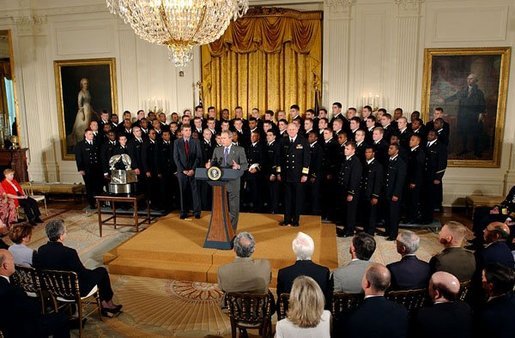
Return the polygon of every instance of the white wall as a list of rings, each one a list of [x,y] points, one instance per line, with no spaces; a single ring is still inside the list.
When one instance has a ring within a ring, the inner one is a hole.
[[[181,111],[194,105],[193,83],[200,79],[200,59],[197,51],[193,64],[186,71],[182,78],[168,60],[165,48],[151,45],[135,37],[130,28],[108,13],[103,0],[22,0],[16,1],[0,0],[0,29],[12,29],[13,35],[18,104],[21,113],[22,144],[30,148],[30,175],[33,180],[80,182],[74,162],[61,160],[53,60],[107,57],[115,57],[117,66],[118,111],[129,110],[135,113],[145,99],[154,97],[168,100],[172,111]],[[511,0],[426,0],[419,3],[414,0],[318,0],[262,0],[249,2],[259,5],[276,5],[303,10],[324,9],[323,74],[324,85],[323,102],[327,106],[337,100],[348,106],[360,106],[362,96],[370,93],[382,95],[388,108],[403,107],[405,111],[420,110],[424,48],[513,46],[515,41],[515,3]],[[515,184],[515,99],[515,85],[509,87],[501,166],[493,169],[449,168],[444,178],[445,202],[448,205],[473,192],[495,195],[505,193],[506,187]],[[28,24],[22,18],[37,17],[38,24]],[[510,83],[515,83],[515,75],[510,71]],[[515,53],[512,52],[511,69],[515,63]]]
[[[424,48],[482,47],[513,46],[515,41],[515,3],[511,0],[472,1],[468,0],[427,0],[418,2],[414,0],[360,0],[352,1],[336,0],[326,2],[324,17],[324,103],[327,107],[336,100],[348,106],[359,106],[363,95],[370,93],[384,96],[387,109],[401,107],[407,112],[421,109]],[[501,164],[500,168],[487,169],[471,168],[448,168],[444,178],[444,205],[463,203],[463,197],[474,192],[490,195],[503,195],[515,182],[515,150],[513,146],[515,134],[515,81],[514,72],[510,71],[510,83],[507,106]],[[515,63],[515,53],[512,52],[511,69]],[[335,6],[328,6],[329,2],[340,4]]]
[[[169,62],[166,48],[150,44],[136,37],[130,28],[108,12],[104,0],[87,0],[17,1],[0,0],[0,29],[9,29],[13,32],[14,55],[18,109],[21,114],[20,122],[22,147],[29,147],[29,173],[32,180],[43,181],[82,182],[81,177],[77,173],[75,161],[62,161],[53,62],[59,60],[115,57],[116,63],[118,114],[129,109],[134,115],[146,100],[153,98],[167,101],[170,111],[180,112],[195,105],[193,83],[200,79],[199,52],[195,51],[196,62],[184,69],[184,76],[180,77],[177,69]],[[36,17],[37,23],[29,23],[27,19]]]

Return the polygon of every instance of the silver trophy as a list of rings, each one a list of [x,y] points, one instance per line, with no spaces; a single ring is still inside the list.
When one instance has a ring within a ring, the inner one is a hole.
[[[137,182],[137,176],[133,169],[131,171],[131,158],[126,154],[118,154],[120,155],[115,155],[110,158],[109,163],[111,174],[111,180],[109,184],[109,192],[115,194],[130,194],[132,190],[130,185]],[[123,165],[125,169],[116,169],[120,161]]]

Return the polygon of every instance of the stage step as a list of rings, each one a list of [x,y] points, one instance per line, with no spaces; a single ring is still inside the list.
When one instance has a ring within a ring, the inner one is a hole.
[[[110,262],[109,268],[110,273],[126,275],[144,276],[167,279],[191,281],[207,281],[207,274],[212,264],[180,263],[166,260],[146,259],[140,259],[119,257]]]
[[[155,223],[104,255],[104,263],[108,266],[111,273],[170,279],[216,283],[218,267],[234,261],[235,255],[233,250],[204,249],[203,246],[210,217],[209,213],[205,213],[201,219],[187,220],[182,220],[174,213],[161,218]],[[278,227],[279,215],[241,213],[238,231],[248,231],[253,234],[256,240],[256,249],[253,255],[253,259],[269,259],[273,269],[271,286],[275,287],[277,270],[295,263],[295,258],[291,248],[291,242],[300,230],[311,236],[315,242],[315,251],[312,260],[333,269],[338,266],[334,225],[321,224],[320,216],[301,216],[301,228]]]
[[[196,281],[213,283],[217,283],[217,273],[219,265],[192,263],[185,263],[171,262],[167,260],[145,259],[140,259],[119,257],[109,262],[109,272],[115,274],[142,276],[166,279],[189,281]],[[278,269],[272,269],[272,279],[271,286],[275,287],[277,283],[277,277]]]

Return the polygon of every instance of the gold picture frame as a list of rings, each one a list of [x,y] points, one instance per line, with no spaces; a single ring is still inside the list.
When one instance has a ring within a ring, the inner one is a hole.
[[[487,48],[425,48],[422,99],[422,114],[424,121],[429,121],[435,108],[440,107],[444,109],[444,120],[448,122],[450,127],[448,166],[453,167],[477,167],[496,168],[500,167],[510,63],[511,47],[489,47]]]
[[[64,60],[54,61],[54,67],[58,114],[62,156],[62,160],[75,160],[74,146],[83,139],[84,130],[88,127],[91,120],[99,120],[100,111],[106,110],[110,113],[117,113],[116,58],[99,58],[100,59]]]

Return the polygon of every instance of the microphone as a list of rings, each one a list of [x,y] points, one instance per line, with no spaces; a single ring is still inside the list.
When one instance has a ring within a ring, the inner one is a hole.
[[[213,158],[212,162],[211,160],[211,165],[214,166],[219,166],[219,162],[217,158]]]

